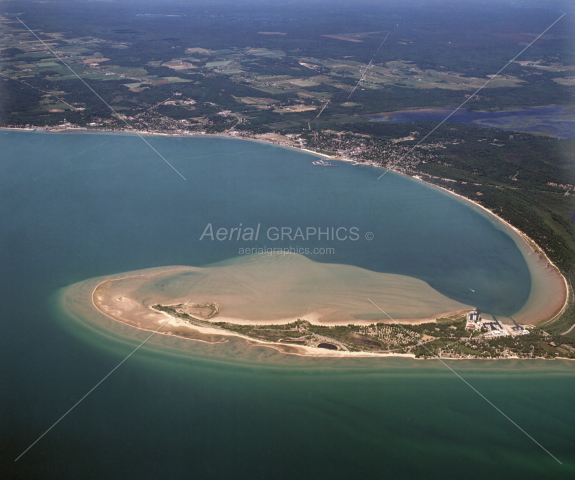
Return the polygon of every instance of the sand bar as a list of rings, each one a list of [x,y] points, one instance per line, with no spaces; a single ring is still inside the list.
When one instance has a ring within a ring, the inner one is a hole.
[[[93,304],[103,313],[120,321],[150,329],[164,316],[152,310],[152,305],[201,304],[218,304],[218,315],[212,321],[259,325],[288,323],[300,319],[321,325],[369,324],[378,322],[393,323],[371,303],[369,298],[393,318],[404,323],[419,323],[454,312],[468,310],[473,307],[450,299],[431,288],[426,282],[407,276],[374,272],[348,265],[319,263],[297,254],[275,254],[241,257],[213,267],[169,267],[161,273],[144,271],[127,274],[121,278],[100,281],[93,293]]]
[[[475,201],[457,194],[439,186],[423,182],[432,187],[437,188],[464,201],[491,220],[496,225],[510,235],[525,257],[532,279],[532,285],[530,295],[526,303],[519,312],[513,315],[514,320],[523,324],[534,324],[558,317],[564,312],[569,303],[570,290],[567,281],[556,266],[536,243],[524,233],[494,213]],[[335,161],[348,161],[353,162],[353,160],[326,155],[293,145],[280,145],[284,148],[291,148]],[[211,134],[200,136],[241,139],[266,144],[275,143],[261,138],[251,138],[239,137],[228,134]],[[115,133],[130,135],[136,133],[163,136],[191,136],[189,135],[178,135],[144,131],[138,132],[129,132],[121,131],[117,132],[105,131],[106,135]],[[84,128],[65,129],[57,130],[52,132],[103,133],[90,131]],[[4,128],[0,130],[12,130],[31,131],[35,128]],[[419,324],[424,319],[411,319]],[[378,164],[365,164],[381,168]],[[416,177],[413,181],[424,181]],[[503,321],[512,319],[501,318]],[[407,176],[398,172],[393,172],[398,174]],[[242,320],[238,318],[238,322]]]
[[[365,324],[391,321],[369,302],[370,298],[403,323],[425,322],[452,312],[469,310],[471,307],[452,300],[440,294],[423,281],[406,276],[373,272],[355,266],[318,263],[296,254],[283,255],[279,254],[244,257],[209,267],[193,267],[179,266],[156,268],[92,279],[67,287],[62,296],[62,303],[65,310],[86,321],[102,323],[102,318],[113,319],[117,324],[149,331],[155,331],[162,323],[167,322],[158,333],[214,344],[227,342],[226,338],[234,337],[248,346],[267,346],[280,352],[306,356],[339,357],[406,355],[395,353],[349,352],[262,341],[220,328],[194,325],[151,308],[155,303],[172,304],[217,302],[220,314],[211,320],[215,322],[252,323],[257,325],[285,323],[301,318],[320,325]]]

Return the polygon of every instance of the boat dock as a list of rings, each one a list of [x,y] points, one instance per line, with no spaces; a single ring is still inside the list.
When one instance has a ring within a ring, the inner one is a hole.
[[[318,161],[314,161],[311,163],[315,166],[330,167],[337,167],[338,165],[333,164],[329,162],[322,160],[316,160]]]

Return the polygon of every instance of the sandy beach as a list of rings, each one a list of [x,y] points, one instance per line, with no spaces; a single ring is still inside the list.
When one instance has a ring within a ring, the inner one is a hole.
[[[246,347],[258,345],[275,349],[279,352],[307,356],[333,357],[382,356],[414,356],[410,354],[335,351],[306,346],[263,341],[221,328],[214,322],[223,322],[241,325],[268,325],[289,323],[301,318],[317,325],[329,326],[353,324],[394,323],[366,299],[370,298],[386,312],[392,312],[394,320],[400,323],[424,323],[452,314],[463,314],[472,308],[444,297],[424,282],[410,277],[372,272],[348,265],[319,264],[297,254],[241,258],[222,266],[202,267],[177,266],[149,269],[87,280],[67,288],[61,299],[66,310],[89,321],[95,321],[101,315],[127,326],[147,331],[155,331],[160,327],[159,334],[214,344],[224,343],[231,337],[241,340]],[[170,305],[190,304],[192,314],[199,304],[218,304],[218,315],[201,325],[193,324],[152,308],[155,304]],[[545,294],[542,289],[513,319],[519,321],[538,319],[543,312],[538,306]],[[558,279],[548,268],[549,277],[541,277],[540,281]],[[369,315],[369,319],[361,319],[362,314]],[[282,282],[270,280],[282,277]]]
[[[530,325],[549,320],[562,314],[569,305],[569,286],[567,280],[538,244],[524,233],[488,209],[476,202],[439,186],[430,185],[456,197],[470,205],[479,212],[485,215],[498,227],[502,228],[512,239],[524,256],[531,275],[532,284],[529,297],[525,305],[511,317],[519,323]],[[511,318],[502,317],[501,320],[512,322]]]
[[[161,312],[155,312],[143,307],[141,312],[146,315],[147,325],[143,324],[136,309],[129,307],[124,311],[110,311],[106,313],[95,305],[102,301],[95,297],[97,290],[108,282],[136,279],[143,281],[159,274],[185,270],[189,267],[172,267],[171,269],[155,268],[137,272],[132,277],[124,277],[120,274],[102,278],[94,278],[71,285],[60,292],[60,306],[67,315],[92,328],[97,326],[116,335],[130,337],[134,328],[143,332],[157,331],[156,335],[159,339],[156,344],[171,348],[181,349],[183,345],[169,341],[178,338],[184,341],[189,340],[210,345],[216,349],[220,344],[225,350],[231,338],[239,342],[239,347],[249,351],[252,347],[263,347],[272,349],[280,353],[308,357],[344,358],[377,357],[397,357],[416,358],[411,354],[359,352],[349,352],[314,348],[305,346],[266,342],[233,332],[224,331],[216,326],[212,328],[208,327],[192,326],[186,322]],[[117,315],[121,313],[122,319]]]
[[[525,305],[511,317],[520,324],[533,324],[544,321],[561,314],[567,306],[569,301],[568,284],[565,278],[537,244],[525,234],[492,212],[476,202],[446,189],[430,184],[426,184],[457,197],[488,218],[492,223],[506,232],[514,241],[525,257],[532,279],[532,285],[530,295]],[[237,300],[232,309],[224,308],[219,316],[220,321],[249,324],[256,321],[260,324],[271,324],[288,323],[298,318],[305,319],[313,323],[332,325],[348,321],[350,316],[338,318],[337,309],[342,306],[333,307],[319,306],[315,309],[309,308],[294,313],[288,309],[280,310],[271,318],[267,318],[263,304],[257,303],[258,307],[254,309],[255,302],[247,302],[243,306]],[[419,308],[418,303],[423,297],[412,296],[406,299],[400,308],[387,312],[392,316],[403,322],[420,323],[437,318],[436,314],[464,310],[471,307],[459,304],[429,312]],[[293,145],[278,144],[277,140],[240,137],[232,134],[219,134],[215,135],[200,135],[224,138],[233,138],[280,146],[286,148],[291,148],[335,161],[351,161],[347,159],[328,156]],[[125,134],[176,136],[171,134],[147,132],[120,131],[114,133]],[[78,128],[68,129],[62,128],[59,132],[74,133],[100,133]],[[355,317],[353,323],[372,323],[373,319],[365,320]],[[14,129],[7,129],[29,131],[35,128]],[[393,286],[386,284],[388,291]],[[351,315],[360,313],[357,309]],[[400,282],[393,285],[401,285]]]

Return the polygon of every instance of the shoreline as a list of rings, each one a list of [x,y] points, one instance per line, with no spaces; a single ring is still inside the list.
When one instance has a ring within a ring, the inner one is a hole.
[[[155,343],[154,347],[171,351],[180,352],[189,351],[185,347],[187,340],[204,344],[213,349],[226,344],[230,341],[225,337],[231,337],[237,341],[243,342],[240,347],[244,352],[241,357],[250,352],[252,348],[262,347],[276,351],[282,356],[287,354],[305,358],[357,359],[364,358],[379,358],[383,359],[404,358],[415,360],[540,360],[574,360],[566,357],[552,358],[538,357],[524,358],[514,355],[498,357],[475,357],[440,355],[436,355],[428,357],[417,357],[412,353],[386,352],[371,352],[367,351],[353,352],[265,341],[249,337],[236,332],[222,331],[217,327],[211,328],[205,328],[192,325],[187,326],[190,333],[195,330],[196,334],[189,336],[180,336],[171,331],[161,331],[170,324],[175,331],[182,326],[177,319],[167,313],[156,311],[158,318],[157,327],[168,319],[165,326],[156,333],[166,340],[173,338],[185,343],[167,344],[161,340]],[[111,330],[114,339],[118,335],[133,339],[132,329],[147,333],[152,332],[158,328],[150,329],[118,320],[97,308],[93,301],[93,294],[100,285],[111,279],[110,277],[101,277],[82,281],[60,290],[59,296],[61,308],[69,315],[81,323],[93,329],[96,324],[105,332],[110,332],[110,327],[102,324],[102,318],[116,325],[121,326],[121,331]],[[162,266],[147,270],[160,273],[186,268],[187,267],[173,267],[169,270]],[[119,280],[123,278],[145,277],[150,276],[143,273],[124,277],[119,274],[111,275],[113,279]],[[101,317],[99,321],[90,316],[90,311],[97,313]],[[205,356],[206,352],[200,354]]]
[[[560,277],[564,288],[563,295],[563,299],[559,308],[547,318],[537,321],[536,324],[547,323],[552,321],[565,312],[569,305],[570,295],[570,289],[567,279],[555,264],[551,260],[540,246],[526,234],[484,206],[470,199],[448,189],[440,186],[428,183],[423,180],[418,178],[421,181],[426,184],[439,189],[447,193],[455,196],[464,201],[469,203],[474,207],[478,208],[492,218],[501,222],[521,239],[523,245],[529,248],[532,253],[544,259],[544,261],[554,269],[554,274]],[[522,313],[526,306],[529,302],[534,292],[531,292],[526,303],[514,316]],[[526,256],[520,244],[517,243],[514,238],[510,235],[524,255]],[[527,261],[528,266],[533,266]],[[532,273],[531,267],[529,272]]]
[[[233,327],[248,325],[256,327],[274,326],[301,321],[321,327],[349,326],[351,317],[346,316],[345,320],[324,317],[320,299],[313,310],[304,314],[296,313],[294,317],[272,319],[265,313],[265,320],[255,317],[252,321],[237,317],[238,310],[234,310],[232,299],[227,315],[231,311],[233,317],[227,317],[224,309],[223,316],[205,317],[192,311],[190,317],[178,315],[168,310],[155,308],[155,304],[186,305],[194,297],[194,301],[188,308],[202,308],[206,300],[201,293],[190,291],[186,285],[183,296],[170,290],[166,292],[154,295],[154,286],[158,282],[168,286],[169,279],[192,271],[197,273],[202,267],[173,266],[171,267],[158,267],[85,280],[67,288],[66,291],[85,290],[76,300],[84,304],[89,304],[90,309],[83,308],[82,317],[93,321],[94,313],[98,312],[113,321],[148,332],[155,332],[159,326],[163,325],[161,333],[191,340],[198,340],[197,335],[212,336],[210,343],[223,343],[212,338],[236,337],[249,345],[267,346],[280,352],[315,357],[399,356],[416,358],[414,354],[401,352],[404,348],[400,344],[387,350],[373,351],[368,350],[350,351],[344,346],[337,350],[318,348],[315,343],[340,343],[336,338],[324,337],[324,333],[313,336],[311,344],[301,345],[277,339],[263,339],[247,335],[242,331],[235,331]],[[429,313],[428,317],[406,318],[399,319],[402,325],[433,323],[439,318],[463,317],[473,307],[466,308],[457,311]],[[394,322],[381,319],[353,320],[352,324],[367,327],[375,322],[393,326]],[[212,297],[210,305],[217,305],[218,312],[222,301],[218,296]],[[337,294],[330,288],[331,294]],[[389,274],[394,277],[401,276]],[[302,257],[307,262],[312,262]]]
[[[382,358],[391,357],[416,359],[415,354],[360,352],[354,352],[316,348],[306,346],[275,342],[269,342],[246,336],[239,333],[221,329],[217,326],[211,327],[204,327],[187,324],[164,312],[155,311],[158,316],[164,317],[157,323],[161,324],[167,320],[164,326],[159,330],[148,328],[121,320],[101,310],[93,299],[98,287],[111,280],[120,280],[138,277],[148,277],[154,274],[130,275],[122,278],[118,273],[102,280],[92,279],[77,283],[65,288],[61,297],[61,303],[67,304],[65,309],[75,310],[65,302],[65,297],[75,290],[91,286],[90,305],[100,314],[115,322],[147,333],[156,331],[156,333],[168,337],[174,337],[184,340],[207,343],[213,345],[227,343],[227,340],[209,341],[203,339],[177,335],[173,331],[161,331],[167,326],[173,326],[172,330],[184,326],[190,330],[194,330],[203,336],[233,337],[245,341],[249,347],[256,346],[270,348],[280,353],[306,357],[323,358],[327,357],[334,358],[351,358],[374,357]],[[179,270],[187,267],[172,267],[165,270],[163,266],[148,270],[157,270],[156,274]],[[86,317],[81,312],[77,312],[82,317]],[[91,282],[96,285],[90,286]]]
[[[560,277],[562,286],[562,295],[561,306],[554,309],[554,311],[543,319],[539,319],[534,323],[550,323],[565,312],[569,305],[571,292],[568,281],[563,274],[549,258],[543,249],[532,239],[518,228],[474,200],[435,184],[427,182],[419,177],[392,170],[392,172],[421,182],[430,187],[438,189],[457,198],[484,213],[491,220],[499,221],[515,235],[510,235],[522,252],[529,267],[533,279],[535,266],[527,260],[529,252],[544,260],[553,270],[554,276]],[[128,130],[96,130],[83,127],[72,128],[32,127],[0,127],[0,130],[51,133],[123,134],[141,136],[182,137],[207,137],[237,139],[251,141],[274,146],[292,149],[315,156],[319,158],[358,164],[356,160],[336,156],[332,156],[294,145],[284,144],[278,141],[274,141],[273,137],[263,138],[255,138],[251,136],[236,135],[226,132],[222,133],[208,134],[202,132],[188,133],[169,133]],[[372,162],[364,162],[359,164],[379,168],[389,172],[386,168]],[[516,314],[524,314],[523,310],[535,292],[532,291],[529,296],[525,305]]]
[[[535,323],[548,323],[553,321],[565,312],[569,305],[571,292],[568,281],[563,274],[551,260],[540,246],[526,234],[490,210],[474,200],[463,196],[444,187],[427,182],[419,177],[391,170],[393,173],[422,182],[429,187],[438,189],[447,194],[452,195],[483,213],[492,221],[500,222],[511,231],[511,237],[524,256],[532,276],[537,273],[536,260],[529,260],[530,253],[542,258],[554,271],[554,275],[560,277],[562,286],[562,295],[561,305],[543,319],[539,319]],[[52,133],[127,134],[125,135],[147,136],[174,137],[208,137],[244,140],[291,149],[312,155],[322,159],[358,164],[355,160],[336,156],[332,156],[295,145],[284,144],[283,142],[275,141],[272,136],[261,138],[255,138],[251,136],[236,135],[226,132],[209,134],[200,132],[190,133],[168,133],[131,130],[95,130],[83,127],[74,128],[30,127],[0,127],[0,130]],[[522,317],[526,315],[525,307],[533,296],[538,296],[538,292],[532,291],[529,296],[525,305],[514,316],[518,314]],[[372,162],[365,162],[359,164],[390,171],[386,168]],[[532,323],[528,321],[524,323]]]

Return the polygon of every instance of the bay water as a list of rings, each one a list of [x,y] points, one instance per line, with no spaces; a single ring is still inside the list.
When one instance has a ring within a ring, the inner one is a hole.
[[[88,278],[144,268],[172,265],[206,265],[236,257],[242,247],[334,247],[334,253],[310,255],[316,261],[354,265],[377,271],[418,277],[446,296],[496,314],[511,314],[522,306],[529,294],[530,276],[523,257],[505,230],[461,201],[422,183],[390,173],[377,182],[380,169],[342,164],[337,168],[313,167],[314,156],[288,149],[225,138],[147,138],[187,179],[183,180],[136,136],[116,134],[58,134],[1,131],[0,256],[2,303],[2,384],[0,398],[2,478],[470,478],[566,477],[575,474],[573,370],[571,362],[459,361],[448,364],[564,464],[558,463],[440,362],[403,359],[318,359],[273,355],[260,349],[212,356],[210,346],[189,341],[185,349],[170,348],[159,340],[144,345],[17,462],[16,458],[148,336],[142,332],[120,334],[70,317],[59,305],[60,289]],[[357,228],[359,240],[294,239],[270,240],[264,233],[280,227]],[[200,238],[209,223],[215,228],[261,227],[258,242]]]

